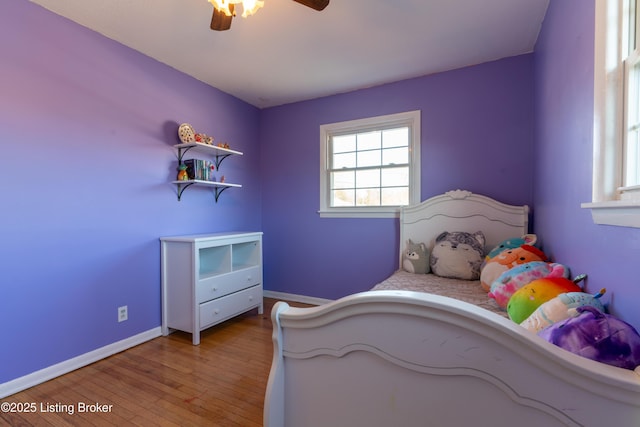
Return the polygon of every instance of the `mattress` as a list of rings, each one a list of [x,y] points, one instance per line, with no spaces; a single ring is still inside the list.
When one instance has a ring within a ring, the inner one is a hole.
[[[399,270],[382,282],[375,285],[371,290],[404,290],[429,293],[448,297],[467,302],[508,318],[506,311],[499,306],[494,300],[488,297],[486,292],[482,288],[479,281],[470,281],[440,277],[433,274],[416,274],[407,272],[403,270]]]

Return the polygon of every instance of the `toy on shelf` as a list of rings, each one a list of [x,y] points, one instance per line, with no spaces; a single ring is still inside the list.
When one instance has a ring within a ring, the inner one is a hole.
[[[178,130],[178,134],[179,138],[182,143],[191,143],[195,142],[209,145],[213,145],[213,137],[207,135],[203,133],[197,133],[191,125],[187,123],[184,123],[179,126]]]
[[[195,142],[202,143],[209,145],[212,145],[213,143],[213,137],[207,136],[209,135],[203,134],[198,133],[196,134],[195,135]]]
[[[185,181],[189,180],[189,177],[187,171],[187,167],[184,163],[179,165],[178,169],[177,180],[180,181]]]

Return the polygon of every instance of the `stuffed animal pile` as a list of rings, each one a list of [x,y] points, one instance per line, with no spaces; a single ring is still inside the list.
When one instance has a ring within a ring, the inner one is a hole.
[[[480,273],[481,285],[502,309],[506,310],[510,319],[550,342],[578,355],[618,367],[634,369],[640,365],[640,335],[632,326],[609,314],[601,300],[607,289],[601,289],[597,294],[589,294],[580,287],[580,282],[585,279],[585,274],[570,280],[570,269],[563,264],[551,262],[541,250],[534,246],[537,242],[535,235],[526,235],[521,238],[510,239],[501,243],[488,254]]]

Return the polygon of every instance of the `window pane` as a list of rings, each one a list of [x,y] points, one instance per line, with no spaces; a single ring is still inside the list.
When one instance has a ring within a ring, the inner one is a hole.
[[[408,147],[409,137],[409,130],[407,126],[403,128],[399,128],[386,130],[383,133],[383,148],[394,147],[399,147],[401,146]]]
[[[382,205],[389,206],[396,206],[405,205],[409,204],[409,191],[408,187],[398,187],[394,188],[382,188]]]
[[[634,48],[636,49],[640,49],[640,2],[639,0],[635,0],[634,4],[635,22],[634,29],[635,37]]]
[[[380,169],[374,169],[372,170],[358,170],[356,173],[356,178],[357,188],[374,187],[380,187]]]
[[[332,190],[331,194],[332,194],[331,206],[340,207],[347,207],[355,205],[355,189],[349,190]]]
[[[332,184],[332,188],[335,189],[355,188],[355,171],[347,171],[343,172],[342,171],[336,172],[331,173]]]
[[[386,168],[382,170],[382,187],[403,186],[408,186],[409,182],[409,167],[402,167],[400,168]]]
[[[351,153],[337,154],[333,156],[332,169],[352,168],[356,168],[356,152],[349,152]]]
[[[408,147],[398,148],[386,149],[382,151],[383,158],[382,159],[382,165],[389,165],[394,164],[398,165],[403,164],[408,164],[409,160],[409,156]]]
[[[380,206],[380,189],[376,188],[371,189],[358,189],[356,192],[356,206]]]
[[[640,184],[639,170],[640,166],[638,134],[640,130],[640,58],[634,52],[625,64],[628,68],[627,95],[627,102],[626,106],[627,110],[627,127],[625,155],[625,173],[623,186],[632,186]]]
[[[333,148],[333,153],[342,153],[356,150],[356,135],[343,135],[341,136],[335,136],[332,138]]]
[[[357,156],[357,167],[362,168],[362,167],[381,166],[381,150],[373,150],[371,151],[358,151]]]
[[[629,186],[640,185],[640,131],[636,129],[635,131],[629,132],[627,137],[626,162],[626,167],[625,186]]]
[[[365,150],[369,150],[378,149],[381,147],[381,131],[375,131],[373,132],[361,133],[357,135],[357,151]]]
[[[638,48],[638,30],[639,32],[638,23],[640,20],[638,14],[638,0],[630,0],[629,3],[629,52],[630,52]]]
[[[638,126],[640,123],[640,58],[634,54],[628,60],[627,66],[630,67],[628,80],[628,95],[629,99],[628,106],[628,128],[632,128]]]

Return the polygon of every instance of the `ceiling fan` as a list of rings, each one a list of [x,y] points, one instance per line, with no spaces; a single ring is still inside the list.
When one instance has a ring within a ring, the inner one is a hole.
[[[243,12],[242,16],[245,17],[254,13],[262,7],[263,1],[255,0],[209,0],[214,6],[210,29],[217,31],[224,31],[230,29],[232,20],[235,15],[234,9],[236,3],[243,3]],[[298,3],[318,11],[322,10],[328,6],[330,0],[292,0]]]

